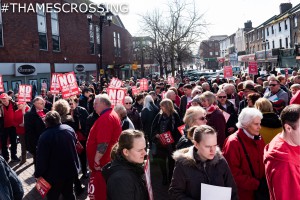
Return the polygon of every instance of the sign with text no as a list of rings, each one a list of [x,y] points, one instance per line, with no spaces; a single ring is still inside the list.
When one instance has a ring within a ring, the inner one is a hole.
[[[76,77],[74,72],[70,72],[70,73],[63,74],[59,74],[58,77],[58,81],[61,88],[62,97],[65,99],[78,94],[79,93],[79,89],[77,84]]]
[[[51,78],[51,82],[50,91],[52,94],[59,94],[60,90],[60,84],[59,86],[58,76],[62,74],[57,73],[53,73]]]
[[[249,74],[256,75],[258,74],[258,71],[257,62],[249,62],[248,66],[249,72]]]
[[[113,106],[114,106],[118,104],[122,104],[122,105],[124,104],[124,100],[126,92],[127,89],[125,88],[114,88],[110,87],[106,89],[110,100],[111,100]]]
[[[117,78],[112,78],[110,83],[109,86],[110,87],[121,88],[121,87],[123,83],[122,81]]]
[[[136,87],[138,86],[133,86],[131,87],[132,91],[132,95],[134,96],[139,93],[139,88]]]
[[[2,76],[0,73],[0,92],[4,92],[4,89]]]
[[[30,102],[32,98],[32,85],[21,85],[19,87],[19,92],[18,90],[19,97],[18,95],[19,102]]]
[[[148,80],[144,78],[140,80],[140,88],[139,86],[140,90],[141,91],[148,91]]]
[[[224,66],[223,70],[224,70],[223,74],[224,72],[224,78],[229,78],[233,76],[233,71],[232,66]]]
[[[168,84],[170,84],[173,88],[175,86],[175,82],[174,77],[168,77]]]

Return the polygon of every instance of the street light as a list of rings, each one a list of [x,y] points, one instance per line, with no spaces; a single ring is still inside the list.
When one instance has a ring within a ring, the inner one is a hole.
[[[98,56],[99,58],[99,65],[97,65],[96,76],[96,81],[97,83],[100,79],[100,70],[103,69],[103,25],[106,23],[108,23],[109,27],[111,25],[112,19],[113,14],[109,11],[108,11],[104,5],[100,5],[101,9],[101,10],[99,18],[99,41],[100,39],[99,52]],[[93,21],[92,20],[93,14],[88,13],[87,16],[87,17],[89,24]],[[106,77],[106,73],[104,71],[105,75]]]

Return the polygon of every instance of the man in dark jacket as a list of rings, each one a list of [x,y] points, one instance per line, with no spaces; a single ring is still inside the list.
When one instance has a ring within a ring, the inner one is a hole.
[[[75,197],[73,191],[73,184],[75,177],[77,177],[80,166],[78,157],[75,146],[76,142],[75,132],[71,127],[65,124],[61,124],[61,119],[59,114],[55,111],[51,111],[46,114],[45,119],[45,123],[47,128],[40,137],[38,144],[35,176],[36,178],[43,177],[46,181],[50,183],[51,187],[47,195],[47,199],[59,199],[60,194],[63,194],[64,199],[75,200]]]
[[[2,156],[0,156],[0,199],[3,200],[21,200],[24,194],[24,192],[21,181],[19,180],[17,175],[10,167],[6,162]]]
[[[45,104],[45,102],[43,98],[38,96],[33,101],[33,105],[30,111],[25,114],[24,119],[25,136],[27,149],[33,156],[33,161],[35,164],[36,158],[36,149],[39,137],[45,129],[45,125],[44,121],[45,115],[46,114],[48,110],[44,108]]]
[[[90,89],[86,87],[84,89],[83,87],[82,93],[79,98],[79,106],[84,107],[88,112],[89,110],[89,97],[92,93],[91,89]]]
[[[17,140],[16,129],[14,125],[14,111],[17,110],[17,106],[15,102],[5,93],[2,93],[0,96],[1,103],[2,101],[1,109],[3,112],[4,119],[4,123],[3,134],[1,134],[2,155],[7,162],[9,159],[9,155],[8,151],[7,142],[8,137],[9,137],[11,145],[10,151],[11,155],[11,160],[14,161],[20,161],[16,154],[17,154]]]
[[[188,84],[187,84],[183,86],[184,94],[186,94],[182,96],[180,102],[180,112],[182,119],[183,117],[184,116],[186,111],[186,107],[189,101],[192,100],[191,94],[192,90],[192,85]]]

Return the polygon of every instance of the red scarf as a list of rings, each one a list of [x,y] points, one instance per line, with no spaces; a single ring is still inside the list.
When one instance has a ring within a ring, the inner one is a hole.
[[[213,104],[208,107],[206,109],[207,114],[211,114],[217,109],[218,109],[220,108],[216,105]]]

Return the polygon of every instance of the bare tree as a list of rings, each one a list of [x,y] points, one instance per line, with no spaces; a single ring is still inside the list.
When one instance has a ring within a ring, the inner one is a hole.
[[[172,76],[176,75],[175,74],[175,69],[176,61],[180,64],[183,58],[182,59],[183,52],[190,52],[191,47],[199,42],[201,37],[204,33],[204,30],[208,24],[206,24],[203,18],[203,14],[200,14],[196,7],[194,0],[172,0],[167,3],[168,8],[168,12],[163,12],[159,10],[156,10],[151,13],[146,13],[145,15],[141,15],[142,19],[143,27],[144,31],[148,34],[154,39],[155,43],[153,50],[153,54],[160,65],[162,70],[163,64],[167,62],[171,64]]]

